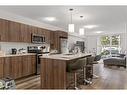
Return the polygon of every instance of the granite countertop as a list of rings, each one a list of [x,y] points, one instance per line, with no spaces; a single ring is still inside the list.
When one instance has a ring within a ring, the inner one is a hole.
[[[53,54],[55,55],[46,54],[40,57],[41,58],[47,58],[52,59],[65,60],[72,60],[78,58],[80,58],[91,55],[90,53],[80,53],[78,54],[71,54],[73,55],[69,54],[71,55],[67,54]]]
[[[23,53],[21,54],[10,54],[0,55],[0,57],[8,57],[19,56],[32,55],[37,55],[34,53]]]

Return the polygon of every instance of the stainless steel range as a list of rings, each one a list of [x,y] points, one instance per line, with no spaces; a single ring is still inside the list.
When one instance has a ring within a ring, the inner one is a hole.
[[[50,52],[48,51],[43,52],[43,49],[47,47],[44,46],[28,46],[27,49],[28,49],[28,53],[36,53],[36,74],[40,74],[40,55],[41,57],[44,53],[45,54]]]

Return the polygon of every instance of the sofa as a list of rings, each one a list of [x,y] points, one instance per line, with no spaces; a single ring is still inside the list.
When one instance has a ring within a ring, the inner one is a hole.
[[[118,56],[106,58],[104,60],[103,58],[104,66],[116,66],[121,67],[121,66],[125,68],[126,68],[126,56],[123,54],[119,54]]]

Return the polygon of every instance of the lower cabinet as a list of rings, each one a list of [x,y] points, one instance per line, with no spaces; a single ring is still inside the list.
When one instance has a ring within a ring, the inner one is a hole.
[[[25,56],[20,56],[6,57],[1,57],[0,60],[0,78],[6,77],[10,77],[14,79],[16,79],[24,77],[30,75],[35,74],[36,68],[36,59],[35,55],[23,55]]]
[[[1,56],[0,61],[0,78],[4,77],[3,76],[3,66],[4,60]]]
[[[11,67],[12,71],[12,75],[14,76],[11,76],[15,79],[21,78],[22,76],[22,56],[18,56],[14,57],[11,57],[11,61],[10,61],[12,66]]]
[[[14,77],[12,71],[12,65],[11,61],[12,57],[5,57],[3,58],[4,60],[4,64],[3,62],[4,66],[3,71],[3,76],[5,77],[9,77],[13,78]]]
[[[33,55],[29,56],[23,56],[22,68],[23,72],[22,71],[22,76],[27,76],[33,74],[37,73],[36,72],[36,60],[35,56],[31,56]]]

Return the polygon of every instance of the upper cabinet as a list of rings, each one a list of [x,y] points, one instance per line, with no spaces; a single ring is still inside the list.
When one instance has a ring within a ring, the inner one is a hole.
[[[20,23],[12,21],[1,19],[0,20],[0,41],[3,42],[21,42],[28,43],[32,43],[32,34],[36,34],[42,36],[46,37],[45,38],[45,42],[47,43],[50,43],[50,30],[45,29],[33,26]]]
[[[9,37],[8,38],[10,42],[20,42],[20,37],[21,39],[20,33],[21,35],[20,30],[20,25],[22,24],[15,22],[9,21],[8,31]]]
[[[10,40],[8,39],[9,37],[9,33],[8,32],[9,28],[8,30],[9,22],[8,24],[9,21],[1,19],[0,20],[0,41],[6,42]]]
[[[51,41],[50,48],[53,49],[58,50],[59,53],[60,51],[61,48],[60,47],[61,41],[60,43],[60,38],[64,38],[67,39],[68,37],[68,33],[63,31],[58,31],[60,30],[56,31],[51,31],[50,33],[50,37]]]
[[[57,32],[59,36],[59,37],[64,38],[68,38],[68,33],[63,31],[58,30]]]
[[[19,32],[20,36],[20,42],[26,42],[30,43],[31,41],[31,31],[30,26],[25,24],[21,24],[20,27],[20,34]]]
[[[45,42],[47,43],[50,43],[51,39],[50,38],[50,32],[52,32],[48,30],[44,30],[45,32],[45,36],[44,34],[45,38]]]

